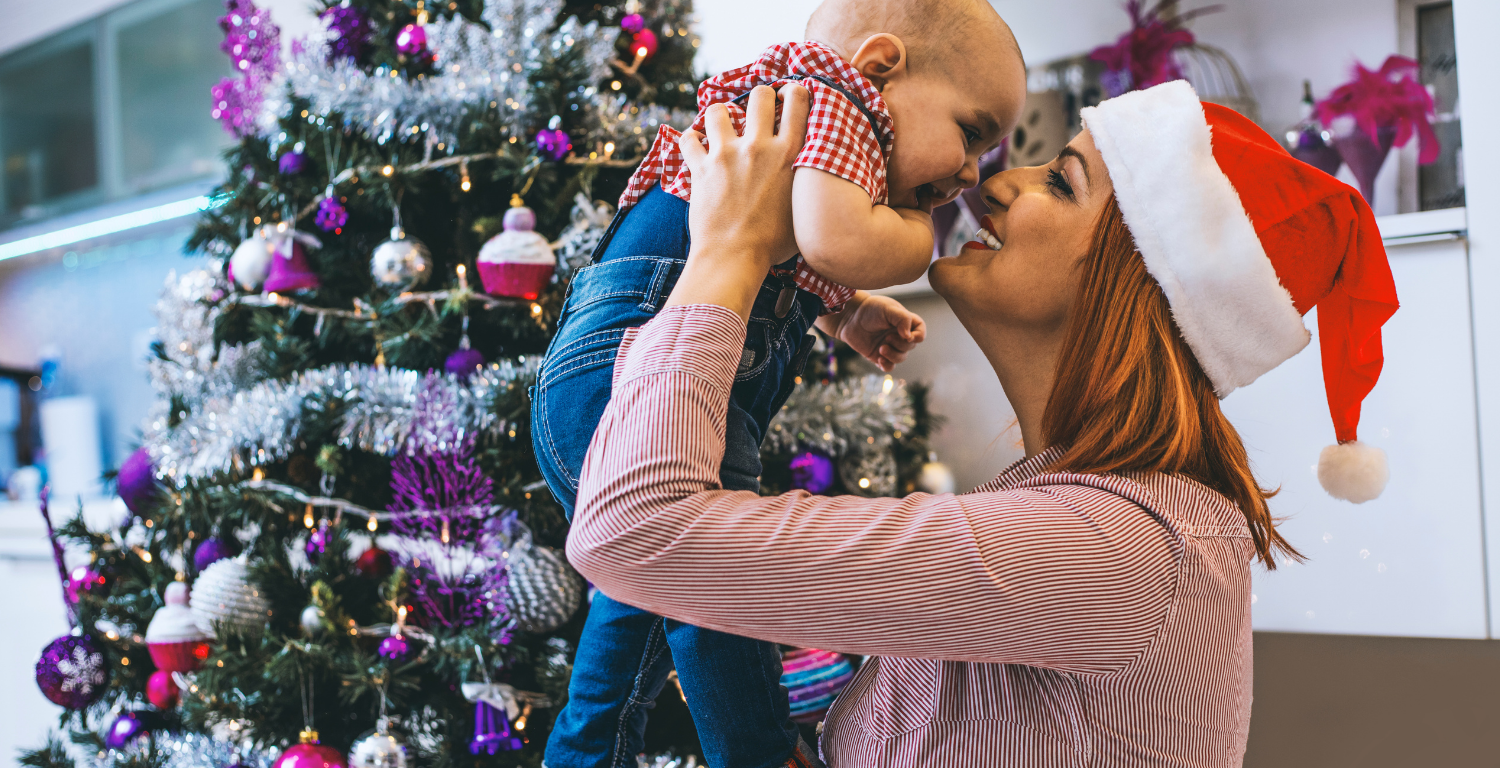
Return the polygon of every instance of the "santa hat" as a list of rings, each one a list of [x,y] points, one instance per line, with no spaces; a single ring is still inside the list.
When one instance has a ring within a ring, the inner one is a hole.
[[[1179,329],[1221,398],[1248,384],[1302,350],[1310,339],[1301,316],[1316,305],[1325,386],[1338,444],[1324,448],[1318,464],[1318,480],[1332,496],[1358,503],[1378,497],[1388,479],[1385,452],[1356,440],[1362,401],[1375,385],[1383,364],[1380,328],[1398,307],[1394,284],[1374,215],[1355,189],[1296,159],[1250,120],[1219,104],[1201,103],[1188,82],[1178,80],[1115,98],[1082,110],[1082,118],[1108,168],[1118,205],[1148,269],[1163,289]]]

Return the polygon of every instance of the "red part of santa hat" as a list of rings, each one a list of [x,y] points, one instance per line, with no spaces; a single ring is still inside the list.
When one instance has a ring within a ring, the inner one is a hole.
[[[1387,479],[1384,452],[1356,440],[1361,404],[1377,381],[1383,362],[1380,328],[1398,307],[1394,284],[1374,215],[1355,189],[1296,159],[1249,119],[1221,105],[1201,103],[1187,81],[1175,81],[1114,98],[1082,111],[1082,119],[1108,167],[1119,206],[1148,268],[1163,289],[1179,328],[1221,398],[1249,383],[1300,351],[1310,339],[1300,317],[1316,305],[1326,392],[1339,445],[1325,449],[1319,463],[1319,479],[1329,494],[1358,503],[1378,497]]]

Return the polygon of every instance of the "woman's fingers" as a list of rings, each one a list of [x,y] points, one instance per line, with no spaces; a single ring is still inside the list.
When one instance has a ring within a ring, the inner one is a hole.
[[[709,107],[704,113],[705,123],[705,129],[710,147],[724,147],[732,140],[738,137],[728,107],[723,103],[717,103]]]
[[[701,177],[704,171],[704,166],[708,160],[707,151],[703,145],[704,135],[695,131],[689,130],[683,132],[678,139],[679,149],[692,177]]]
[[[783,103],[780,126],[778,133],[781,141],[794,158],[799,153],[804,142],[810,106],[810,95],[806,87],[790,82],[778,91]]]
[[[745,108],[746,114],[744,137],[752,141],[770,139],[768,134],[775,131],[776,92],[768,86],[756,86],[751,92]]]

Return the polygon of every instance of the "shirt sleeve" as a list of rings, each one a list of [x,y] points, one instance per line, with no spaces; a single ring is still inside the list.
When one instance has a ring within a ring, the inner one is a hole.
[[[811,99],[806,136],[802,150],[794,162],[794,167],[811,167],[833,174],[863,187],[874,203],[886,204],[886,165],[879,141],[864,113],[843,94],[823,83],[807,79],[801,83],[808,88]]]
[[[874,655],[1031,665],[1082,674],[1116,672],[1144,652],[1163,622],[1174,597],[1178,556],[1171,533],[1142,507],[1116,494],[1084,485],[1063,485],[960,496],[919,494],[900,499],[811,496],[802,491],[774,497],[722,490],[718,484],[727,401],[746,328],[735,312],[716,306],[670,307],[625,340],[617,359],[613,394],[585,460],[567,553],[573,565],[613,599],[695,625],[787,644]]]

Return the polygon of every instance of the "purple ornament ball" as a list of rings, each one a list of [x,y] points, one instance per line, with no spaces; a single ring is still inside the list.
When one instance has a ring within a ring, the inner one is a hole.
[[[54,703],[72,710],[83,709],[98,701],[106,691],[109,675],[104,649],[91,635],[74,636],[69,635],[55,639],[44,648],[35,668],[36,681],[43,694]]]
[[[448,373],[456,375],[461,379],[466,380],[485,362],[482,354],[471,348],[460,348],[447,357],[444,368]]]
[[[378,652],[381,656],[393,661],[399,662],[405,660],[411,652],[411,646],[402,635],[393,635],[384,639],[379,645]]]
[[[396,47],[399,53],[410,56],[422,56],[427,50],[427,37],[424,27],[413,24],[408,24],[401,29],[396,38]]]
[[[821,494],[827,492],[833,485],[835,469],[832,459],[817,452],[809,451],[796,455],[790,462],[793,486],[813,494]]]
[[[133,514],[143,515],[157,495],[158,490],[151,458],[148,450],[143,447],[133,452],[121,465],[116,481],[118,494]]]
[[[135,711],[127,711],[120,714],[111,722],[105,735],[105,746],[110,749],[121,749],[150,730],[154,724],[147,721],[155,719],[147,717],[147,713]]]
[[[319,202],[318,209],[315,220],[316,225],[324,231],[334,231],[340,229],[348,222],[348,212],[337,197],[329,196]]]
[[[215,536],[210,536],[197,546],[194,552],[193,559],[195,570],[200,573],[217,561],[236,556],[240,552],[236,541]]]
[[[328,524],[326,520],[320,522],[319,527],[310,532],[305,547],[305,552],[309,562],[316,564],[325,552],[328,544],[328,537],[327,530]]]
[[[554,161],[561,161],[572,149],[570,136],[564,131],[559,128],[555,129],[549,128],[538,131],[536,138],[536,146],[542,155]]]
[[[643,16],[638,13],[627,15],[621,19],[620,25],[622,29],[633,34],[638,33],[644,29],[645,23]]]
[[[301,174],[306,168],[307,163],[305,154],[299,151],[293,150],[281,156],[278,163],[278,169],[281,174],[291,176]]]

